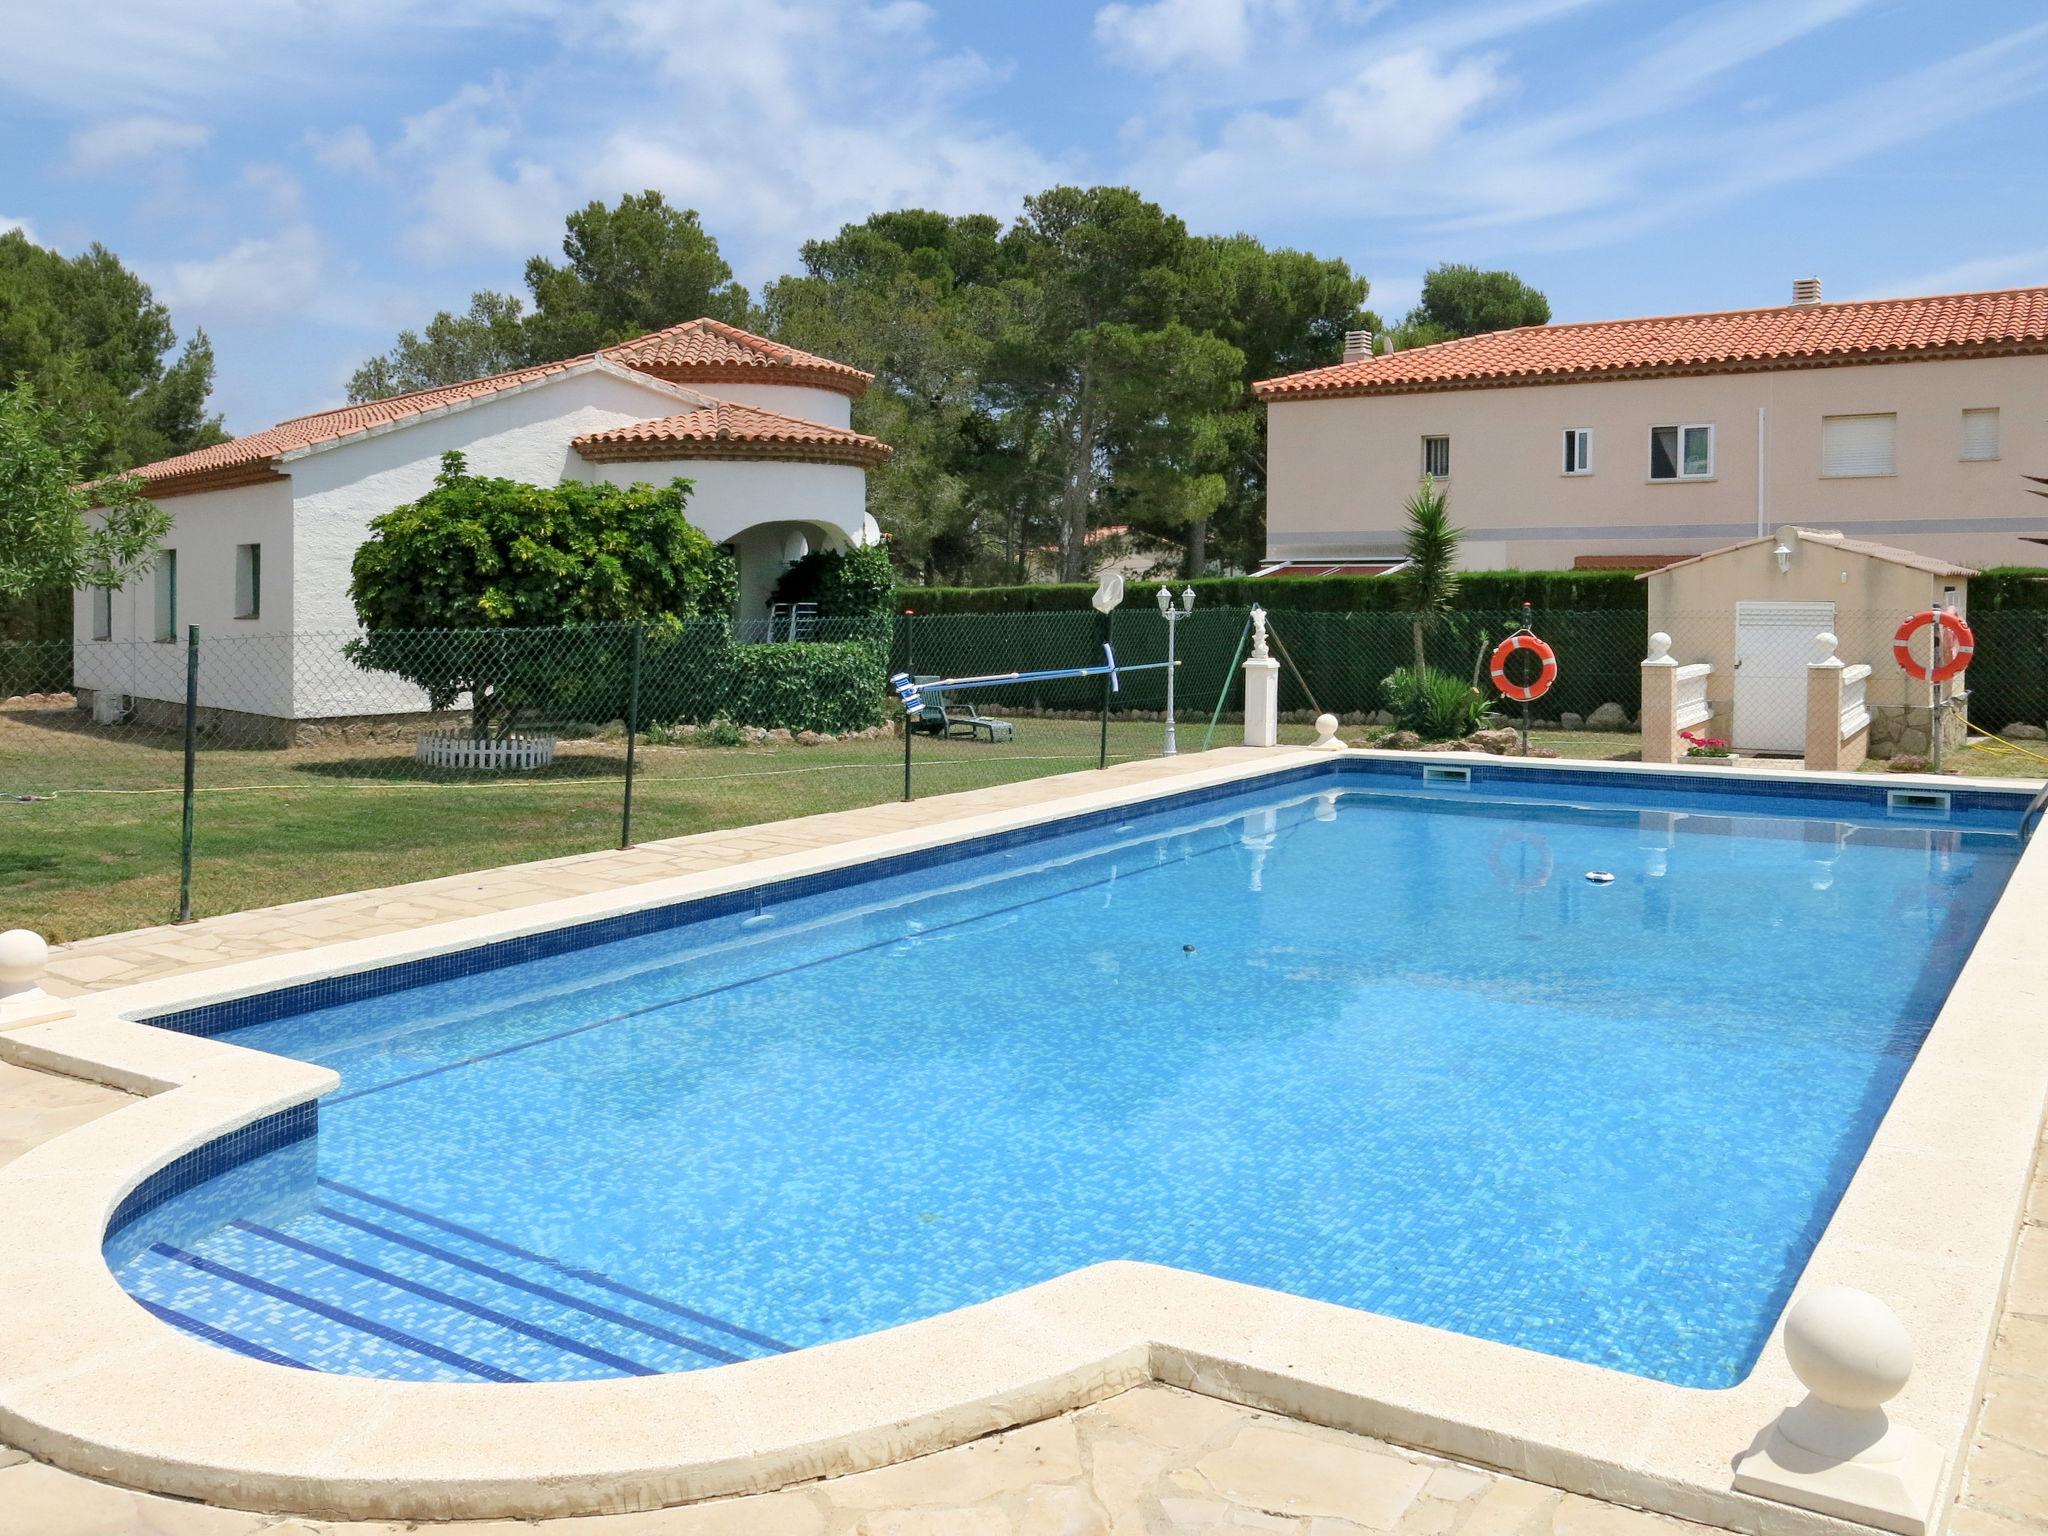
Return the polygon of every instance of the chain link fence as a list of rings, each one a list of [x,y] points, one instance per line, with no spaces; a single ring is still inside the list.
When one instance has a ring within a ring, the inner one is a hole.
[[[539,859],[1008,782],[1159,755],[1164,745],[1168,671],[1019,682],[945,697],[945,720],[918,719],[907,742],[886,679],[895,672],[928,679],[1099,666],[1108,646],[1125,666],[1166,660],[1169,625],[1135,603],[1106,620],[1092,611],[819,620],[804,642],[740,643],[724,623],[459,632],[194,636],[175,642],[0,642],[0,927],[24,925],[66,938]],[[1404,614],[1280,611],[1270,616],[1285,741],[1308,742],[1316,714],[1335,713],[1351,730],[1391,724],[1385,679],[1416,659],[1415,629]],[[1551,610],[1533,620],[1560,660],[1556,687],[1530,710],[1539,749],[1571,755],[1627,755],[1646,635],[1640,610]],[[1238,744],[1249,611],[1200,607],[1172,625],[1172,699],[1179,752]],[[1995,730],[2047,717],[2048,611],[1985,614],[1970,675],[1970,715]],[[1425,660],[1494,701],[1486,659],[1522,613],[1448,614],[1424,632]],[[1873,615],[1869,637],[1845,635],[1844,658],[1892,669]]]

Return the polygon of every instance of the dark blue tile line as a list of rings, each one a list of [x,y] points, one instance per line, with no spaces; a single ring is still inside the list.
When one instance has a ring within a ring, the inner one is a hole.
[[[778,979],[861,954],[888,948],[904,942],[906,934],[890,934],[878,939],[767,971],[757,972],[693,992],[665,997],[637,1008],[624,1010],[552,1033],[453,1060],[327,1098],[324,1103],[331,1109],[373,1095],[485,1061],[492,1060],[758,983]],[[1113,876],[1088,881],[998,907],[989,908],[918,930],[918,939],[999,917],[1110,883]],[[1129,882],[1152,869],[1173,867],[1155,865],[1126,872],[1122,878]]]
[[[110,1220],[105,1236],[110,1239],[136,1220],[171,1199],[244,1162],[316,1134],[318,1101],[308,1101],[251,1123],[180,1156],[148,1178],[124,1198]]]
[[[797,1347],[638,1289],[595,1270],[574,1266],[446,1219],[324,1177],[319,1183],[348,1197],[511,1255],[564,1275],[644,1303],[674,1316],[712,1328],[776,1352],[791,1352]]]
[[[377,997],[417,985],[467,976],[625,938],[642,936],[827,891],[857,886],[1096,827],[1315,779],[1365,777],[1419,782],[1423,764],[1340,756],[1251,780],[1239,780],[994,833],[967,840],[494,943],[157,1016],[147,1022],[181,1032],[214,1035],[302,1012]],[[1478,754],[1460,754],[1455,762],[1472,770],[1474,784],[1564,786],[1584,790],[1631,789],[1664,797],[1680,791],[1737,807],[1745,802],[1802,800],[1814,806],[1853,806],[1884,815],[1886,785],[1803,785],[1794,776],[1729,783],[1725,770],[1665,775],[1606,768],[1595,771],[1507,765]],[[1951,792],[1955,810],[2008,811],[2016,817],[2024,802],[2016,792],[1959,789]]]
[[[383,1324],[170,1245],[161,1243],[153,1245],[152,1251],[214,1277],[228,1281],[410,1351],[492,1381],[510,1383],[526,1381],[522,1377],[388,1327]]]
[[[653,1375],[661,1373],[648,1366],[472,1300],[439,1289],[394,1272],[260,1224],[239,1220],[232,1224],[239,1229],[324,1262],[459,1311],[553,1347],[560,1352],[574,1354],[631,1375]]]
[[[327,1205],[315,1207],[321,1216],[509,1286],[723,1363],[733,1363],[745,1358],[718,1346],[686,1336],[599,1304],[570,1294]]]
[[[312,1367],[258,1343],[241,1338],[187,1313],[168,1307],[136,1295],[134,1300],[153,1316],[209,1343],[266,1363],[304,1370]]]

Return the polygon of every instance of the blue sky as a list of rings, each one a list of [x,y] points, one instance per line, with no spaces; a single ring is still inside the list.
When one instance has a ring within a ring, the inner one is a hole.
[[[327,0],[104,0],[18,11],[0,59],[0,218],[69,253],[101,240],[154,283],[182,331],[204,324],[220,356],[216,401],[239,432],[335,402],[361,358],[483,285],[517,290],[525,256],[556,249],[569,208],[651,185],[699,211],[750,288],[796,266],[799,243],[880,208],[917,205],[1012,215],[1022,194],[1058,181],[1130,183],[1207,232],[1236,230],[1345,259],[1374,282],[1374,306],[1396,316],[1438,260],[1510,266],[1548,293],[1561,320],[1783,303],[1796,276],[1820,274],[1830,298],[2048,283],[2048,9],[2031,0],[1726,0],[1693,6],[1650,0],[1078,0],[1002,5],[886,0]]]

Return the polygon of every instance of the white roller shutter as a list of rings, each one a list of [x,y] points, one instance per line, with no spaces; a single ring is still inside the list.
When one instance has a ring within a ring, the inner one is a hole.
[[[1823,418],[1822,473],[1824,477],[1859,477],[1892,475],[1896,473],[1894,440],[1897,415],[1886,413],[1827,417]]]
[[[1963,409],[1962,416],[1962,446],[1961,457],[1965,460],[1997,460],[2000,456],[1999,410],[1995,408]]]

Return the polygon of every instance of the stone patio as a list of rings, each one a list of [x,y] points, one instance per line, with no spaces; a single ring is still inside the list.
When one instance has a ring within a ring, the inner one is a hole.
[[[1024,1536],[1253,1531],[1335,1536],[1388,1531],[1434,1536],[1673,1536],[1702,1527],[1573,1495],[1482,1469],[1163,1387],[1150,1385],[1042,1422],[909,1462],[764,1495],[641,1514],[429,1527],[287,1518],[163,1499],[77,1477],[0,1446],[0,1536],[247,1536],[251,1533],[543,1532],[543,1536]],[[420,883],[82,941],[53,953],[49,989],[64,996],[594,891],[599,891],[1071,794],[1073,779],[1032,781],[901,805],[863,809]],[[2048,1180],[2039,1164],[1962,1491],[1946,1526],[1956,1536],[2008,1536],[2048,1530]],[[0,1063],[0,1162],[128,1101],[111,1088]],[[1236,754],[1126,764],[1089,778],[1108,783],[1153,782]]]

